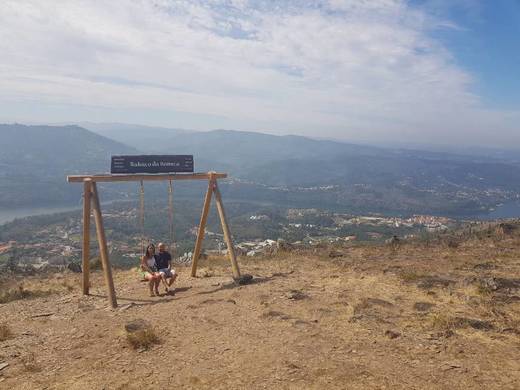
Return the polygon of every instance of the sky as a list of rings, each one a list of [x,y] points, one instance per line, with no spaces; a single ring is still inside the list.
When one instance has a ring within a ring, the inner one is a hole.
[[[1,0],[0,8],[0,122],[38,123],[91,122],[118,122],[200,130],[220,128],[282,134],[292,134],[365,143],[424,144],[487,146],[520,148],[520,0],[325,0],[321,1],[265,0],[121,0],[115,1]]]

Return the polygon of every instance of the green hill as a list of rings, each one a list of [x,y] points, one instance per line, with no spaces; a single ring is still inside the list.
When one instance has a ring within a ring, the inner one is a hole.
[[[96,134],[77,126],[27,126],[19,124],[2,124],[0,128],[0,137],[2,148],[0,148],[0,208],[7,208],[46,205],[60,205],[78,202],[80,194],[78,186],[72,186],[66,183],[65,178],[66,174],[76,174],[88,172],[105,172],[109,170],[111,154],[126,153],[136,153],[135,149]]]

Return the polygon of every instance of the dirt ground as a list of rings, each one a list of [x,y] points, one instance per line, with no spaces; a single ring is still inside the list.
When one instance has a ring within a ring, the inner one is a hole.
[[[41,292],[33,297],[0,304],[0,321],[12,334],[0,343],[0,368],[0,388],[11,389],[221,389],[396,389],[520,389],[520,242],[517,236],[512,238],[467,241],[455,247],[443,245],[404,245],[398,248],[359,246],[280,254],[271,258],[241,260],[242,272],[254,275],[254,283],[243,286],[233,285],[228,264],[220,259],[203,261],[198,278],[190,278],[188,268],[180,268],[176,295],[149,298],[145,284],[138,281],[135,271],[114,271],[119,307],[108,310],[102,274],[96,271],[92,277],[92,296],[82,297],[79,287],[80,275],[68,273],[43,279],[31,278],[24,281],[24,289]],[[145,319],[160,341],[149,348],[134,348],[128,343],[126,325],[138,319]],[[50,285],[58,293],[42,294]]]

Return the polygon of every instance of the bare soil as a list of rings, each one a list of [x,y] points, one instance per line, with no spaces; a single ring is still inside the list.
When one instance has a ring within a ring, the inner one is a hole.
[[[0,389],[164,389],[178,387],[189,389],[346,389],[387,388],[430,389],[520,389],[520,241],[517,236],[468,240],[455,247],[443,245],[405,244],[397,248],[366,246],[335,248],[332,259],[327,249],[279,254],[271,258],[241,259],[242,272],[254,275],[254,283],[237,287],[232,281],[228,264],[221,259],[210,259],[202,263],[198,278],[190,278],[188,268],[180,268],[176,294],[149,298],[145,283],[139,283],[136,271],[114,271],[119,307],[108,310],[102,273],[92,274],[91,296],[82,296],[79,287],[80,275],[70,273],[43,278],[28,278],[22,282],[26,290],[37,291],[29,297],[0,305],[0,321],[13,333],[0,343],[0,364],[9,363],[0,372]],[[150,345],[133,347],[128,338],[129,331],[136,323],[148,326],[154,340]]]

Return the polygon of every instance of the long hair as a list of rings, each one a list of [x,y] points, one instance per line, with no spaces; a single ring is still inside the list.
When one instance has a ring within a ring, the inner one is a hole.
[[[155,245],[153,244],[149,244],[146,249],[146,251],[145,255],[147,258],[151,258],[153,255],[155,251]],[[151,253],[151,250],[153,250],[153,253]]]

